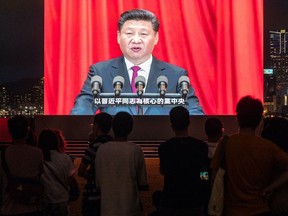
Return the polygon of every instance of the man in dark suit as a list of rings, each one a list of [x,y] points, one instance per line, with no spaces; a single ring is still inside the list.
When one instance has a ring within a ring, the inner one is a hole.
[[[166,93],[181,93],[181,87],[178,82],[180,76],[187,76],[187,71],[179,67],[159,60],[152,56],[153,49],[158,42],[159,21],[153,13],[147,10],[135,9],[123,13],[120,17],[118,24],[117,40],[123,55],[121,57],[102,62],[96,63],[90,67],[90,71],[80,93],[77,97],[73,108],[70,114],[81,115],[93,115],[98,108],[93,104],[94,99],[91,86],[91,78],[96,75],[100,76],[103,80],[101,88],[101,93],[114,93],[113,81],[116,76],[122,76],[124,79],[124,84],[122,88],[122,93],[132,93],[133,91],[130,83],[134,84],[134,76],[143,76],[147,81],[145,89],[145,93],[158,93],[157,78],[162,75],[167,77],[168,83]],[[193,88],[190,85],[187,97],[188,107],[190,115],[203,115],[204,113]],[[143,106],[143,115],[168,115],[172,107],[163,106]],[[113,115],[120,111],[124,111],[137,116],[136,106],[120,106],[114,107],[110,106],[99,108],[103,111]],[[138,70],[134,71],[134,66],[138,66]]]

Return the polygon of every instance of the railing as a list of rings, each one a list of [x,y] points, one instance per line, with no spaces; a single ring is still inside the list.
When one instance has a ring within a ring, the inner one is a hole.
[[[88,145],[88,143],[87,141],[77,140],[71,140],[67,141],[67,146],[66,153],[75,158],[76,157],[81,157],[83,156]],[[145,158],[158,158],[158,147],[162,141],[131,141],[133,142],[141,147],[143,151]]]
[[[88,145],[88,143],[87,141],[79,140],[67,140],[67,142],[66,153],[70,155],[72,158],[76,158],[81,157],[83,156]],[[158,141],[130,141],[138,145],[142,148],[145,158],[158,158],[158,146],[164,141]],[[11,144],[11,142],[0,142],[0,151],[5,148]]]

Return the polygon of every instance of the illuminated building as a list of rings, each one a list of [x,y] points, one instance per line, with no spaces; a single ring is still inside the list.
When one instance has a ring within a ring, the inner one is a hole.
[[[287,114],[286,112],[287,106],[288,84],[288,40],[287,42],[288,36],[288,32],[284,29],[280,30],[270,31],[270,57],[271,63],[270,65],[273,70],[275,77],[275,90],[276,102],[277,112]]]

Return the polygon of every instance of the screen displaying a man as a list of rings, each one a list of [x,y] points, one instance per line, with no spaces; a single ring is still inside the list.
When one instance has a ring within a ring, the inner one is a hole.
[[[94,96],[92,92],[91,82],[96,76],[95,82],[98,86],[96,90],[102,93],[115,93],[115,80],[120,77],[119,81],[121,84],[121,93],[137,93],[139,96],[139,88],[135,90],[135,83],[137,83],[137,77],[139,82],[144,82],[143,89],[144,94],[155,93],[159,93],[159,83],[160,77],[165,79],[161,80],[166,84],[165,89],[165,93],[181,93],[183,90],[180,80],[189,75],[186,70],[177,66],[156,59],[152,54],[153,50],[159,39],[159,21],[155,15],[149,11],[141,9],[135,9],[122,13],[118,22],[117,40],[123,55],[123,56],[91,65],[90,71],[81,91],[75,100],[73,109],[71,110],[71,114],[76,115],[93,115],[98,110],[114,115],[122,110],[132,115],[164,115],[169,115],[172,106],[149,106],[151,105],[143,106],[134,105],[120,106],[96,106],[94,102]],[[189,85],[187,85],[187,94],[185,97],[185,105],[189,111],[189,115],[203,115],[204,111],[200,105],[198,98],[195,94],[195,90]],[[189,84],[189,78],[187,84]]]

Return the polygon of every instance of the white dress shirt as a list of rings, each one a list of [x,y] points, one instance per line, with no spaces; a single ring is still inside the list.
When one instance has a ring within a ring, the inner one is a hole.
[[[152,54],[151,56],[148,60],[143,63],[139,65],[137,65],[141,68],[138,72],[138,76],[142,76],[145,77],[146,81],[144,91],[145,93],[145,90],[148,80],[151,66],[153,57],[152,58]],[[129,73],[129,79],[130,83],[131,83],[133,72],[131,68],[132,66],[136,66],[134,64],[129,61],[129,60],[124,57],[125,62],[127,67],[128,75]]]

